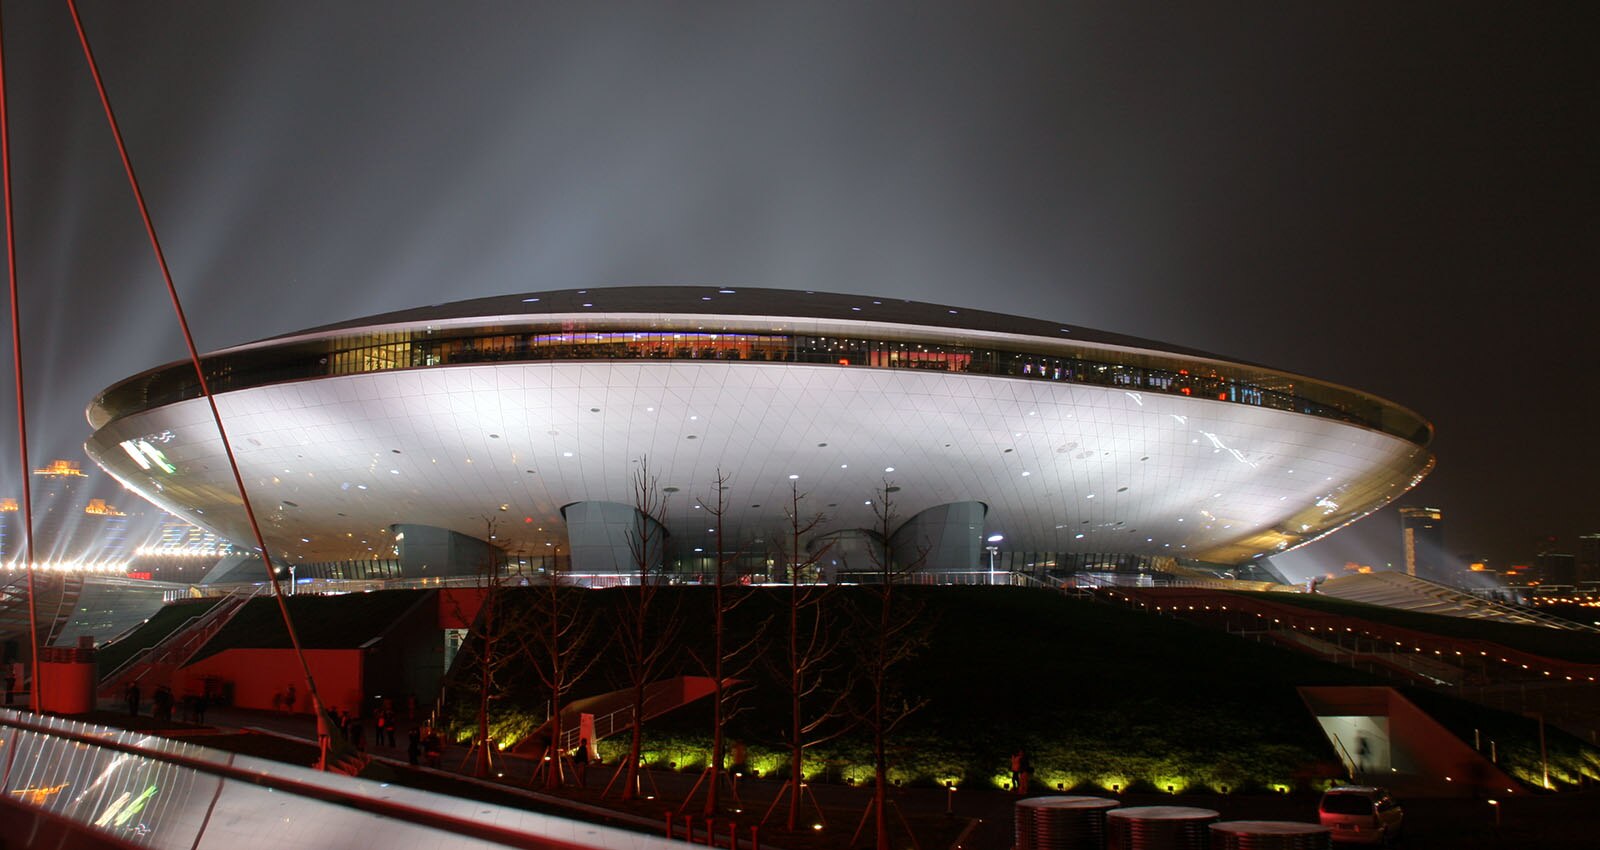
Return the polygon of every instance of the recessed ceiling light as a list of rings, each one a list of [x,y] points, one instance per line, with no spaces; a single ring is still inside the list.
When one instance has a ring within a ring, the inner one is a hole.
[[[573,452],[567,451],[563,453],[563,457],[569,457],[569,458],[573,456]]]
[[[523,299],[523,303],[533,303],[538,302],[541,300],[536,297],[530,298]]]
[[[799,476],[798,474],[791,474],[788,476],[789,480],[798,480]]]
[[[891,467],[885,467],[884,472],[889,473],[891,473],[895,471],[895,467],[889,466]]]

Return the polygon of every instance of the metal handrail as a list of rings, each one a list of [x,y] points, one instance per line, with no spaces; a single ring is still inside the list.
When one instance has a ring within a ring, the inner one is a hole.
[[[262,762],[252,757],[218,753],[191,745],[176,745],[180,752],[122,739],[133,734],[61,719],[39,720],[13,711],[0,710],[0,726],[68,742],[78,747],[108,751],[158,762],[222,780],[265,788],[308,801],[332,805],[455,836],[530,850],[575,850],[618,845],[618,840],[605,841],[598,836],[581,844],[565,838],[546,836],[500,824],[506,817],[473,817],[391,799],[400,788],[374,794],[365,780],[318,773],[315,783],[287,775],[305,770],[291,765],[274,765],[278,770],[246,766]],[[626,837],[627,846],[645,848],[682,846],[640,833],[627,833],[588,823],[582,829],[587,834],[611,832]],[[427,799],[449,800],[453,798],[405,788],[405,796],[428,794]],[[557,816],[522,812],[528,816],[571,822]],[[474,803],[471,809],[501,809],[493,804]]]
[[[235,588],[204,612],[190,617],[160,640],[134,654],[100,680],[102,689],[109,687],[125,674],[158,653],[164,656],[151,663],[158,663],[168,660],[172,650],[191,645],[197,635],[204,635],[201,645],[218,631],[252,598],[265,592],[269,585],[250,585]],[[175,646],[173,641],[182,641],[183,646]]]

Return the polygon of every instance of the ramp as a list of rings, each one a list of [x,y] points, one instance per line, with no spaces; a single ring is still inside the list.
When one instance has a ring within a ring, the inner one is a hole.
[[[1508,775],[1390,687],[1300,687],[1297,692],[1318,721],[1354,782],[1381,785],[1415,796],[1490,796],[1525,792],[1525,786]]]
[[[577,700],[563,707],[560,714],[563,733],[555,745],[562,753],[576,748],[579,738],[579,719],[582,714],[594,715],[594,740],[597,741],[628,730],[634,725],[633,708],[633,690],[629,688]],[[682,676],[646,685],[642,720],[647,721],[673,710],[711,695],[714,691],[714,679],[702,676]],[[535,759],[542,755],[541,742],[547,739],[550,725],[548,721],[528,736],[505,750],[510,755]],[[724,687],[736,680],[728,679]]]

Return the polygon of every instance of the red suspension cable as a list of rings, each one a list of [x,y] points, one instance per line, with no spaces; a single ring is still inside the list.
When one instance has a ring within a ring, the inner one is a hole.
[[[18,427],[23,524],[25,535],[25,561],[31,655],[30,686],[30,705],[34,711],[40,711],[40,673],[37,610],[34,575],[34,541],[32,515],[30,468],[28,460],[27,433],[25,413],[20,311],[18,295],[10,155],[8,114],[4,68],[3,27],[0,27],[0,173],[0,180],[4,185],[5,238],[10,299],[15,390]]]
[[[66,0],[96,88],[171,302],[202,392],[207,402],[224,450],[286,630],[304,675],[320,731],[325,721],[324,708],[270,559],[270,554],[260,528],[214,397],[210,388],[166,259],[100,73],[74,0]]]

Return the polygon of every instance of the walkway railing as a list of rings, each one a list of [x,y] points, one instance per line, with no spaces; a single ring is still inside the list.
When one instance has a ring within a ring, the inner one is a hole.
[[[683,844],[595,824],[339,775],[71,720],[0,710],[0,795],[137,846],[177,850],[224,845],[232,850],[320,848],[346,846],[487,848],[505,847],[570,850],[669,850]]]

